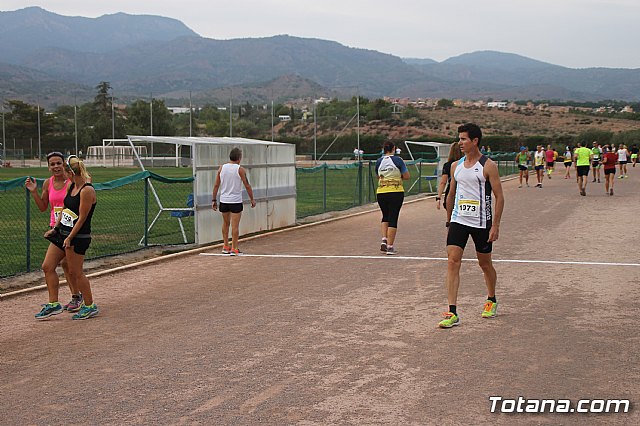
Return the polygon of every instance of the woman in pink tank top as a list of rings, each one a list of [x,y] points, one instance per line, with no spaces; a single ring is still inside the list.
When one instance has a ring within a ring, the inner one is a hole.
[[[47,157],[48,168],[52,176],[44,181],[42,191],[42,195],[38,193],[36,180],[29,177],[26,178],[25,186],[30,192],[38,208],[44,213],[50,205],[50,228],[55,225],[57,218],[64,206],[64,199],[71,181],[67,175],[64,165],[64,157],[62,153],[58,152],[51,152]],[[75,288],[74,284],[70,278],[66,260],[63,258],[59,265],[63,268],[66,280],[72,295],[72,299],[68,304],[64,305],[64,309],[74,313],[80,309],[82,302],[82,296]],[[42,265],[45,275],[49,274],[53,280],[58,280],[58,276],[56,271],[57,263],[52,261],[55,256],[50,255],[51,250],[60,250],[52,244],[50,244],[46,255]]]

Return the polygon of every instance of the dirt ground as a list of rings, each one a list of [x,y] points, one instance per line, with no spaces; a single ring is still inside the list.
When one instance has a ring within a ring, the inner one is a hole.
[[[397,243],[398,256],[380,256],[377,211],[254,239],[240,245],[249,256],[192,255],[94,279],[92,284],[101,315],[88,321],[72,321],[66,313],[38,323],[33,318],[47,293],[38,292],[0,301],[0,422],[4,425],[85,423],[96,424],[465,424],[640,424],[637,405],[640,400],[640,276],[637,210],[640,205],[640,168],[635,168],[628,179],[616,180],[615,197],[605,196],[602,184],[589,184],[586,197],[579,196],[574,179],[547,178],[542,189],[517,187],[517,181],[505,182],[506,206],[499,240],[494,246],[498,283],[499,316],[491,321],[479,317],[486,294],[481,271],[474,261],[463,262],[458,309],[463,324],[447,331],[436,327],[441,312],[447,310],[444,283],[446,262],[435,258],[445,257],[444,213],[436,210],[432,198],[406,204],[401,213]],[[634,404],[628,414],[491,414],[490,395],[511,399],[628,399]],[[258,255],[310,255],[326,257],[267,257]],[[473,245],[468,245],[464,258],[474,259]],[[629,265],[592,265],[587,262],[624,263]]]

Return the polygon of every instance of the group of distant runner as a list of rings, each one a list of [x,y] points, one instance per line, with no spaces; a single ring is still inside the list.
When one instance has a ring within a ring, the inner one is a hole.
[[[627,164],[631,162],[634,168],[638,160],[639,149],[637,145],[633,145],[630,150],[626,145],[621,144],[617,147],[613,144],[601,145],[598,141],[594,141],[591,149],[579,142],[574,150],[567,145],[561,158],[565,168],[564,179],[570,179],[571,168],[575,166],[576,178],[580,195],[585,196],[589,172],[593,171],[593,183],[601,183],[601,177],[605,178],[605,190],[610,196],[614,195],[613,189],[616,167],[620,168],[618,179],[628,178]],[[549,145],[545,149],[543,145],[538,145],[533,156],[526,146],[520,147],[520,152],[514,157],[519,169],[519,188],[523,188],[523,182],[529,188],[529,165],[532,161],[537,181],[536,188],[542,188],[545,172],[547,177],[551,179],[556,163],[560,157],[557,151]]]

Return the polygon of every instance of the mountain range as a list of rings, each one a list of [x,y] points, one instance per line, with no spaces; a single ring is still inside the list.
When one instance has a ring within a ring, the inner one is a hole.
[[[640,98],[640,69],[620,69],[598,68],[574,69],[546,63],[515,54],[490,51],[468,53],[439,62],[430,59],[404,58],[371,50],[347,47],[337,42],[281,35],[271,37],[222,40],[203,38],[178,20],[158,16],[117,14],[91,18],[62,16],[37,7],[0,13],[0,97],[7,99],[39,100],[52,105],[68,103],[73,97],[83,102],[91,99],[97,82],[109,81],[120,99],[153,96],[186,99],[191,91],[194,97],[204,102],[229,98],[231,92],[242,95],[242,100],[261,100],[332,95],[339,92],[375,97],[445,98],[531,100],[545,99],[585,101],[612,99],[636,101]]]

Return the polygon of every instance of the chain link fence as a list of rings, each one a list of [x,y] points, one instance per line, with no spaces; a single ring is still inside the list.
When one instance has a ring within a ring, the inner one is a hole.
[[[85,258],[90,259],[130,252],[149,246],[195,243],[195,227],[192,206],[193,177],[167,178],[148,171],[144,171],[112,181],[94,184],[98,201],[92,221],[92,244]],[[49,225],[49,213],[39,211],[29,192],[24,187],[26,176],[6,181],[0,181],[0,201],[3,207],[2,220],[0,224],[0,278],[39,269],[49,243],[42,237]],[[348,164],[323,164],[313,167],[296,169],[297,201],[297,217],[301,218],[326,212],[343,210],[376,201],[377,178],[375,172],[376,161],[372,159]],[[437,159],[406,161],[411,177],[405,184],[406,195],[436,192],[440,177],[436,174],[437,168]],[[498,165],[501,176],[516,173],[515,153],[501,153],[490,156]],[[37,179],[40,192],[45,179]]]
[[[195,239],[193,211],[187,204],[193,188],[192,177],[170,179],[146,171],[108,182],[94,184],[97,194],[97,204],[92,220],[92,243],[85,259],[91,259],[130,252],[152,245],[160,245],[193,243]],[[0,195],[4,211],[0,223],[0,256],[2,260],[0,268],[0,278],[39,269],[49,244],[42,236],[49,227],[49,212],[40,212],[31,195],[24,187],[26,176],[0,183]],[[161,210],[158,200],[164,208],[183,209],[179,211]],[[45,179],[37,179],[40,192]]]

